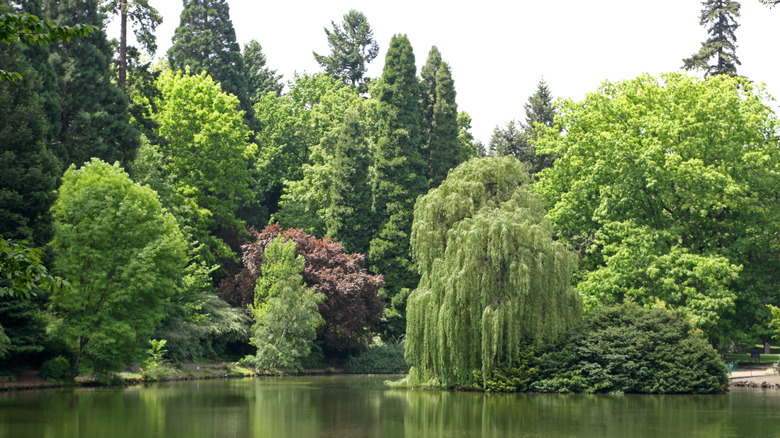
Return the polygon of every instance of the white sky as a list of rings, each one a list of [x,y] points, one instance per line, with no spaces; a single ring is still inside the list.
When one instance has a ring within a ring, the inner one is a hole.
[[[477,2],[430,0],[359,1],[345,0],[266,2],[247,0],[229,0],[230,12],[239,43],[243,45],[253,38],[261,44],[270,66],[289,80],[295,71],[313,73],[321,71],[311,52],[330,53],[323,27],[330,28],[332,20],[339,24],[347,10],[354,9],[365,13],[380,47],[380,55],[369,65],[368,77],[380,77],[389,40],[395,33],[406,33],[413,47],[419,72],[432,45],[436,45],[452,69],[460,111],[467,111],[473,118],[472,133],[487,145],[495,125],[504,125],[512,119],[525,120],[523,105],[544,76],[554,96],[580,100],[606,80],[615,81],[632,78],[646,72],[654,75],[681,70],[682,60],[697,51],[708,34],[699,24],[700,0],[556,0],[484,0]],[[737,30],[737,55],[742,63],[737,72],[757,82],[765,82],[770,93],[780,98],[780,58],[776,49],[780,41],[780,7],[771,9],[754,0],[744,0]],[[165,20],[158,30],[158,58],[166,55],[184,3],[180,0],[149,0]],[[109,38],[118,38],[118,26],[109,27]]]

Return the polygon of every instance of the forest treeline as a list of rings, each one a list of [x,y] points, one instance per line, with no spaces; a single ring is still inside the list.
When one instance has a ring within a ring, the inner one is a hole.
[[[221,357],[243,358],[258,369],[296,369],[316,363],[334,363],[363,352],[373,343],[407,340],[420,380],[430,380],[445,362],[462,363],[438,349],[457,338],[471,340],[454,384],[474,383],[473,369],[483,367],[478,382],[490,381],[492,370],[516,359],[501,343],[552,343],[577,324],[581,313],[624,302],[676,311],[689,326],[720,348],[737,348],[772,340],[770,305],[778,305],[776,276],[780,269],[780,147],[777,121],[762,87],[736,75],[738,61],[725,44],[707,42],[684,66],[705,71],[704,79],[677,73],[604,84],[580,102],[555,99],[543,79],[525,106],[525,119],[497,127],[488,145],[477,143],[470,132],[471,116],[458,108],[454,72],[436,46],[430,48],[418,75],[415,51],[406,35],[396,34],[385,49],[378,46],[366,17],[353,9],[324,31],[331,53],[313,55],[324,71],[283,79],[269,64],[258,41],[238,45],[226,0],[186,1],[171,48],[160,62],[151,62],[156,49],[154,30],[162,19],[146,0],[3,0],[2,10],[8,17],[26,13],[81,32],[77,37],[39,44],[6,35],[0,43],[0,66],[12,80],[0,81],[0,225],[3,277],[0,281],[0,356],[3,366],[34,365],[61,355],[75,372],[111,373],[142,357],[151,339],[164,340],[168,359],[179,362]],[[385,50],[382,76],[367,78],[365,67]],[[106,16],[120,16],[120,35],[106,34]],[[523,304],[502,305],[509,296],[531,297]],[[127,45],[128,26],[134,28],[139,47]],[[493,339],[493,347],[479,347],[478,337]],[[718,14],[735,14],[734,6],[720,7]],[[719,33],[727,43],[734,28]]]

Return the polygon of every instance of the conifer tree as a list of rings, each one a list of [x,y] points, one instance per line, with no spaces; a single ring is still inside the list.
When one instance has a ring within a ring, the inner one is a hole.
[[[426,192],[428,185],[425,176],[425,163],[421,156],[423,121],[419,86],[412,47],[406,35],[395,35],[392,39],[386,56],[384,69],[377,95],[379,100],[378,117],[380,136],[376,146],[372,187],[374,212],[379,224],[377,233],[370,243],[368,258],[374,272],[384,274],[389,293],[392,297],[403,288],[413,288],[417,282],[417,276],[409,256],[409,235],[412,219],[412,210],[417,196]]]
[[[444,180],[449,170],[455,167],[466,159],[467,152],[463,150],[459,137],[458,114],[456,100],[456,94],[448,63],[442,62],[436,75],[436,95],[433,110],[433,124],[428,145],[428,169],[427,173],[430,188],[435,188]]]
[[[51,217],[49,210],[54,200],[54,192],[60,172],[59,163],[47,147],[49,130],[45,111],[42,85],[38,74],[25,56],[21,45],[2,43],[0,47],[0,65],[19,73],[23,77],[13,82],[0,81],[0,154],[0,236],[10,239],[27,240],[38,246],[48,243],[51,237]]]
[[[59,24],[70,26],[85,24],[96,26],[99,30],[87,37],[74,39],[67,43],[61,43],[52,49],[51,62],[58,80],[60,100],[59,129],[54,138],[54,151],[66,168],[70,163],[79,166],[93,157],[109,162],[119,161],[126,164],[132,161],[139,143],[138,132],[129,124],[128,100],[125,94],[111,82],[110,66],[114,55],[103,29],[104,16],[99,13],[97,0],[48,0],[48,12],[52,20]]]
[[[700,24],[707,27],[707,31],[710,36],[702,45],[699,51],[690,57],[683,60],[683,68],[687,70],[703,70],[706,76],[724,74],[736,76],[736,66],[741,64],[736,55],[736,41],[735,30],[740,26],[735,20],[740,17],[740,3],[733,0],[706,0],[701,3],[704,7],[701,12]],[[714,60],[714,64],[710,64]]]
[[[273,92],[277,95],[281,94],[284,85],[281,83],[282,75],[278,75],[276,71],[271,69],[267,66],[266,56],[262,51],[262,46],[256,40],[252,40],[244,46],[243,55],[242,53],[244,67],[246,71],[247,88],[249,101],[252,106],[256,104],[261,100],[262,96],[269,92]]]
[[[355,109],[349,109],[341,126],[331,168],[331,199],[327,218],[328,236],[344,245],[347,252],[367,253],[372,232],[371,211],[371,192],[369,188],[369,169],[371,157],[367,141],[367,133],[361,123],[360,116]]]
[[[496,367],[514,367],[522,360],[523,342],[539,345],[555,340],[577,321],[581,307],[578,296],[569,283],[577,257],[563,245],[553,240],[552,229],[541,200],[530,189],[530,178],[519,161],[508,157],[474,158],[454,169],[440,186],[419,199],[416,204],[411,239],[412,252],[421,276],[419,285],[409,297],[407,309],[406,356],[414,364],[407,381],[411,386],[432,385],[449,387],[475,385],[475,375],[489,376]]]
[[[227,0],[185,0],[179,26],[176,30],[172,40],[173,44],[168,53],[168,59],[172,69],[184,71],[188,67],[191,74],[197,75],[205,71],[213,80],[221,85],[223,91],[237,97],[245,114],[244,118],[251,130],[257,129],[254,113],[248,94],[244,65],[239,45],[236,40],[235,32],[230,16]]]
[[[364,14],[355,10],[350,10],[343,16],[343,22],[340,26],[331,21],[333,30],[324,29],[331,49],[331,54],[326,56],[313,53],[316,61],[324,68],[326,73],[354,87],[358,87],[361,91],[365,91],[365,74],[367,69],[366,65],[378,56],[379,47],[373,36],[373,32]]]
[[[436,101],[436,75],[442,60],[441,54],[436,46],[433,46],[429,52],[427,60],[421,71],[421,87],[422,103],[426,126],[426,144],[428,143],[428,139],[433,129],[433,119],[434,105]],[[427,159],[427,153],[425,158]]]
[[[102,6],[104,11],[110,14],[118,14],[120,19],[119,63],[118,68],[118,86],[124,87],[128,65],[127,58],[128,53],[127,40],[127,23],[129,17],[134,23],[134,33],[138,41],[149,54],[153,55],[156,51],[156,37],[154,33],[158,25],[162,23],[162,18],[154,7],[149,5],[149,0],[104,0]]]

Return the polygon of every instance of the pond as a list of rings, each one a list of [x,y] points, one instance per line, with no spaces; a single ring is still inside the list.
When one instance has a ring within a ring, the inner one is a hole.
[[[606,437],[759,437],[780,435],[780,390],[736,389],[721,395],[563,395],[541,394],[489,394],[456,392],[390,390],[382,383],[388,376],[331,376],[190,381],[142,385],[124,388],[88,388],[59,390],[8,392],[0,394],[0,438],[69,437],[164,437],[168,438],[233,437],[311,438],[316,437]]]

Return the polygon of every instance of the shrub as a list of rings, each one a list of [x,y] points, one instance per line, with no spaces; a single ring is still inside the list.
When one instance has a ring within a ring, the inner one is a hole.
[[[409,370],[409,366],[406,362],[404,356],[404,346],[402,342],[373,345],[361,354],[349,358],[345,365],[345,372],[353,374],[396,374],[407,373]]]
[[[533,390],[543,392],[683,393],[711,393],[723,391],[727,382],[725,366],[715,350],[681,313],[662,309],[645,309],[633,304],[625,304],[620,306],[597,309],[585,315],[581,326],[570,331],[565,344],[561,347],[542,355],[540,359],[541,379],[532,385]]]
[[[519,361],[514,366],[502,365],[495,367],[486,378],[483,378],[483,374],[482,370],[473,370],[472,374],[474,379],[476,389],[482,390],[486,392],[524,392],[529,390],[530,386],[534,381],[539,373],[539,369],[535,365],[535,359],[532,347],[526,347],[523,352],[518,355]]]
[[[71,366],[68,360],[62,356],[58,356],[43,363],[40,372],[41,377],[46,380],[57,382],[63,382],[71,379],[70,373]]]

